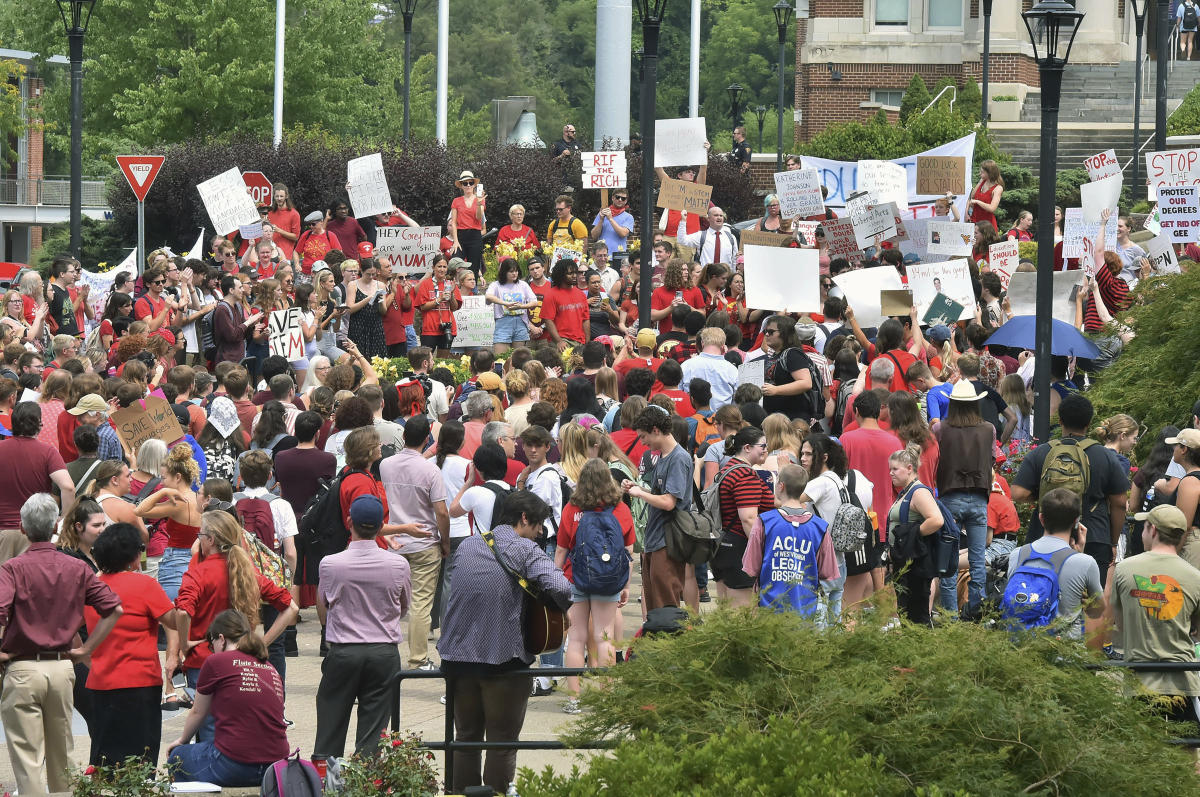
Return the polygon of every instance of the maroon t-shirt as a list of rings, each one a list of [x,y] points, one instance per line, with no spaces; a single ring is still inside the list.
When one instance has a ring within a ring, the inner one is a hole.
[[[241,763],[254,764],[270,763],[286,758],[290,751],[284,719],[284,695],[282,683],[277,672],[271,664],[239,651],[231,650],[209,656],[202,666],[197,684],[197,691],[212,698],[211,712],[215,722],[214,744],[221,753]]]
[[[58,449],[32,438],[22,437],[12,437],[0,444],[0,482],[4,487],[0,492],[0,529],[18,529],[20,524],[20,510],[25,501],[35,493],[52,491],[53,483],[49,474],[67,468]]]
[[[336,455],[319,449],[293,448],[279,452],[276,456],[274,464],[276,480],[281,489],[281,497],[291,505],[296,517],[300,518],[317,491],[319,479],[332,479],[336,469]]]

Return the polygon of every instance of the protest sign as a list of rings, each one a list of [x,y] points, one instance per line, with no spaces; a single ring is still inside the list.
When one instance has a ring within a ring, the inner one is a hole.
[[[916,159],[916,194],[931,195],[959,194],[963,192],[966,182],[966,158],[959,156],[920,155]]]
[[[462,297],[462,305],[454,314],[458,332],[452,342],[452,348],[492,347],[495,323],[493,310],[486,303],[485,297],[469,295]]]
[[[885,240],[896,235],[895,217],[889,205],[869,204],[859,199],[855,199],[846,207],[850,212],[850,219],[853,227],[857,248],[862,249],[876,245],[876,239]]]
[[[914,254],[922,261],[928,260],[928,252],[927,248],[928,234],[927,226],[931,218],[923,218],[907,219],[904,224],[908,234],[907,239],[900,242],[899,247],[903,255]]]
[[[387,258],[392,267],[393,274],[402,275],[411,275],[428,273],[434,255],[438,254],[441,235],[440,227],[421,227],[393,226],[391,227],[377,227],[376,255]]]
[[[709,202],[712,192],[712,186],[691,182],[665,178],[662,182],[658,195],[657,207],[690,212],[703,216],[707,215]]]
[[[752,245],[772,247],[782,247],[787,246],[793,240],[792,236],[768,231],[758,231],[748,229],[740,231],[740,247],[743,252],[747,245]]]
[[[1187,186],[1162,186],[1158,188],[1159,200],[1159,215],[1162,234],[1168,237],[1174,243],[1184,243],[1198,240],[1200,229],[1200,186],[1191,185]]]
[[[102,273],[91,272],[85,269],[80,269],[78,282],[83,285],[87,285],[89,290],[87,302],[92,307],[96,319],[100,319],[115,281],[116,274],[123,269],[119,266]]]
[[[745,246],[744,271],[747,306],[759,309],[795,312],[819,312],[821,308],[819,284],[819,260],[817,250],[752,245]]]
[[[696,118],[660,119],[655,121],[654,167],[663,167],[707,164],[708,155],[705,145],[707,138],[705,120],[702,116]]]
[[[1169,237],[1165,235],[1160,235],[1146,242],[1147,257],[1150,261],[1153,274],[1158,275],[1180,273],[1180,268],[1172,245]]]
[[[380,152],[350,160],[347,165],[348,196],[356,219],[383,213],[390,213],[394,206],[389,192]]]
[[[905,167],[890,161],[870,160],[859,160],[858,165],[858,189],[870,192],[876,199],[878,203],[895,202],[897,209],[908,211],[908,181]]]
[[[1052,318],[1073,325],[1075,320],[1075,287],[1083,277],[1083,272],[1079,271],[1054,272],[1051,276],[1053,281],[1052,296]],[[1038,274],[1034,272],[1018,272],[1012,275],[1008,290],[1008,296],[1013,316],[1035,315],[1037,306],[1036,289]]]
[[[798,221],[793,223],[793,230],[798,239],[802,239],[802,245],[811,246],[815,247],[817,245],[816,236],[816,229],[821,226],[821,222],[813,221]],[[742,234],[744,241],[745,230]]]
[[[962,305],[939,292],[930,303],[922,318],[922,322],[930,326],[954,324],[960,317],[964,309]]]
[[[1143,222],[1143,228],[1157,237],[1161,232],[1161,221],[1158,204],[1155,203],[1150,213]]]
[[[913,305],[913,297],[911,289],[890,289],[882,291],[880,296],[881,306],[881,313],[886,316],[909,316]]]
[[[239,229],[242,224],[251,224],[259,221],[259,216],[254,202],[248,193],[240,171],[236,166],[197,185],[197,189],[204,204],[215,232],[220,235],[226,235]]]
[[[580,264],[584,259],[582,253],[574,249],[560,246],[555,248],[551,258],[551,268],[561,260],[573,260]]]
[[[1183,149],[1146,153],[1145,157],[1148,186],[1148,199],[1155,202],[1158,198],[1158,189],[1164,186],[1168,187],[1200,184],[1200,149]]]
[[[776,193],[780,203],[780,215],[785,218],[819,215],[824,213],[820,176],[815,169],[801,169],[774,173]]]
[[[738,384],[750,384],[762,387],[765,382],[765,371],[766,357],[762,357],[742,363],[738,368]]]
[[[881,303],[881,291],[891,289],[900,289],[904,287],[899,274],[894,267],[882,266],[875,268],[845,271],[833,278],[833,282],[841,289],[848,304],[852,308],[860,327],[877,327],[886,317],[882,314]]]
[[[274,310],[269,313],[268,324],[269,346],[271,355],[281,356],[291,362],[303,359],[305,352],[304,338],[301,327],[301,310],[297,307],[281,310]]]
[[[1019,261],[1019,243],[1015,240],[1007,240],[989,245],[989,268],[999,276],[1002,285],[1006,290],[1011,275],[1016,272]]]
[[[1080,186],[1082,213],[1082,217],[1085,222],[1100,222],[1102,213],[1106,209],[1115,212],[1118,205],[1123,181],[1122,176],[1118,174],[1098,181],[1085,183]]]
[[[185,436],[170,405],[164,398],[152,395],[112,414],[111,421],[127,450],[136,453],[143,443],[152,439],[159,439],[169,447]]]
[[[261,221],[257,221],[251,224],[244,224],[239,226],[239,236],[246,241],[253,241],[262,238],[263,226]]]
[[[1083,242],[1085,238],[1093,241],[1097,238],[1100,228],[1100,222],[1089,223],[1082,220],[1082,208],[1066,208],[1064,211],[1062,255],[1064,259],[1079,258],[1083,256],[1084,252]],[[1105,230],[1105,248],[1109,251],[1115,251],[1116,231],[1118,219],[1116,215],[1111,215]]]
[[[847,218],[837,218],[822,222],[822,227],[825,233],[828,254],[830,258],[843,258],[853,261],[862,259],[863,253],[857,242],[853,226],[851,220]]]
[[[881,207],[887,208],[892,212],[896,227],[896,231],[890,240],[900,241],[904,241],[908,239],[907,229],[899,210],[894,202],[881,203]]]
[[[946,262],[912,265],[907,267],[908,284],[913,293],[913,301],[918,308],[918,313],[923,316],[938,293],[943,294],[963,306],[963,310],[958,318],[952,320],[968,320],[974,317],[975,297],[968,264],[966,260],[956,260]]]
[[[926,228],[926,250],[931,255],[958,255],[971,256],[975,232],[973,224],[938,220],[927,221]]]
[[[582,188],[587,189],[609,189],[626,187],[626,154],[622,151],[603,151],[599,152],[582,152]]]
[[[1089,173],[1089,180],[1094,182],[1123,173],[1113,148],[1086,158],[1083,164]]]

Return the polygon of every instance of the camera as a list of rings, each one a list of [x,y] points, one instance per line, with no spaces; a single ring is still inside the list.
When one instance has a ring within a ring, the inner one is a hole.
[[[448,339],[452,338],[452,324],[448,322],[444,322],[440,324],[440,330],[442,335]]]

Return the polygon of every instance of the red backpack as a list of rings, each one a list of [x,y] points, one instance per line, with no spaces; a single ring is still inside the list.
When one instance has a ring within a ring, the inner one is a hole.
[[[261,497],[249,497],[242,493],[235,493],[234,498],[234,505],[239,521],[245,530],[256,537],[270,550],[275,551],[275,531],[273,515],[269,503],[279,498],[269,492]]]

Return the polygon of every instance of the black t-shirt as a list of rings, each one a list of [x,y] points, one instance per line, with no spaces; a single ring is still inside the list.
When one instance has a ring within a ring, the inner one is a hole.
[[[1126,494],[1130,485],[1125,471],[1114,452],[1099,443],[1095,443],[1084,450],[1090,465],[1090,477],[1088,487],[1083,498],[1082,522],[1088,530],[1087,542],[1111,547],[1110,520],[1108,496]],[[1049,448],[1049,444],[1039,446],[1028,454],[1022,463],[1012,483],[1029,491],[1037,500],[1042,470]],[[1043,528],[1037,513],[1034,511],[1024,543],[1029,544],[1043,536]],[[1064,437],[1068,440],[1081,439],[1076,437]]]
[[[732,152],[732,160],[738,164],[746,164],[751,162],[751,149],[745,141],[733,143]]]
[[[555,158],[568,151],[573,154],[581,151],[581,145],[576,141],[568,142],[564,139],[558,141],[554,144],[552,153]]]
[[[764,379],[766,383],[778,386],[786,386],[796,381],[792,374],[799,370],[806,370],[812,362],[798,346],[784,350],[779,357],[769,357],[765,365]],[[763,397],[763,408],[767,414],[778,412],[786,414],[790,419],[807,418],[810,413],[810,403],[807,393],[789,395]]]
[[[49,305],[50,316],[56,321],[58,328],[56,334],[76,336],[80,335],[74,309],[71,302],[68,290],[56,284],[51,284],[52,295]]]
[[[999,393],[988,385],[979,380],[970,380],[970,384],[975,388],[976,392],[981,392],[986,394],[985,398],[980,401],[980,413],[982,418],[994,426],[998,440],[1002,437],[1004,426],[1003,415],[1008,406]]]

